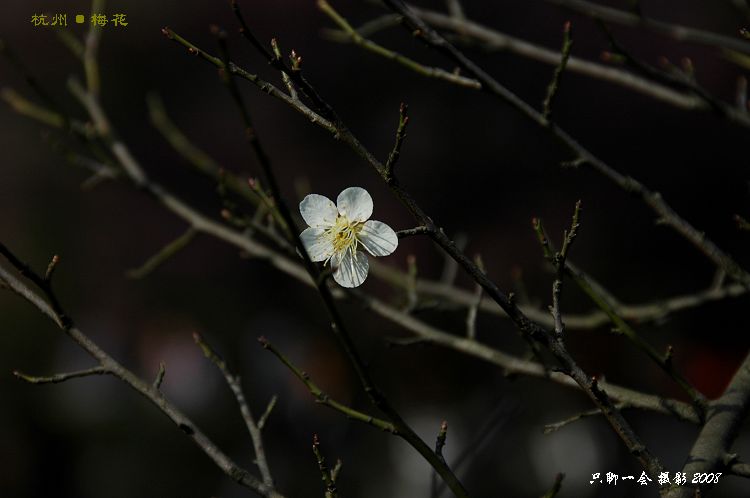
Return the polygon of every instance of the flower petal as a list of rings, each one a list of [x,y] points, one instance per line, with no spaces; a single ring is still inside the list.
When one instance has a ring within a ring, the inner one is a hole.
[[[311,227],[318,228],[334,225],[338,216],[338,211],[335,204],[331,200],[324,196],[316,194],[308,194],[300,203],[300,213],[307,224]]]
[[[341,192],[337,199],[337,207],[340,214],[345,216],[351,221],[360,222],[364,222],[372,215],[373,209],[373,202],[371,196],[365,189],[358,187],[349,187]]]
[[[364,225],[358,236],[359,241],[365,248],[368,252],[374,256],[386,256],[394,252],[398,245],[398,237],[394,230],[389,226],[381,221],[369,220]]]
[[[322,228],[317,228],[309,227],[300,234],[300,238],[310,258],[314,262],[324,261],[331,257],[334,253],[334,248],[332,240],[324,235],[326,231]]]
[[[347,250],[344,254],[339,257],[334,269],[333,277],[336,282],[343,287],[350,288],[357,287],[365,281],[369,270],[369,264],[367,255],[362,251]]]

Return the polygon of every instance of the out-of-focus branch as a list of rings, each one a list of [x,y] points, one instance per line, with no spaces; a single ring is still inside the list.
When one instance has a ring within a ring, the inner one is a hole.
[[[12,373],[19,379],[32,384],[60,383],[70,379],[96,375],[100,375],[109,374],[110,372],[102,366],[98,366],[89,369],[66,373],[57,374],[50,376],[32,376],[16,370]]]
[[[436,329],[408,314],[404,313],[373,298],[359,295],[373,312],[405,328],[423,340],[490,362],[510,373],[548,379],[568,387],[577,387],[571,379],[559,373],[549,373],[542,365],[502,353],[476,341],[470,341]],[[309,286],[316,285],[301,265],[288,257],[228,227],[206,217],[150,180],[147,191],[167,209],[185,221],[197,231],[215,237],[240,249],[249,256],[267,261],[278,270]],[[627,305],[617,304],[616,309],[620,315],[628,319],[643,321],[663,319],[671,313],[719,300],[742,295],[747,290],[738,283],[724,287],[713,287],[701,292],[641,305]],[[628,389],[600,381],[598,386],[603,389],[616,401],[626,400],[635,407],[674,416],[696,424],[700,420],[690,406],[680,402]],[[417,278],[415,290],[421,293],[446,299],[466,307],[472,306],[475,302],[475,294],[441,282]],[[602,312],[595,312],[588,315],[562,315],[568,328],[596,328],[608,322],[609,318]],[[408,276],[399,271],[372,260],[371,270],[392,283],[407,287]],[[553,322],[549,314],[533,307],[520,307],[536,322],[551,326]],[[492,299],[484,298],[478,306],[483,311],[507,316]],[[336,288],[332,294],[338,299],[344,298],[345,294]],[[416,227],[413,234],[426,232],[426,227]]]
[[[39,288],[41,294],[0,265],[0,280],[11,290],[26,300],[44,315],[51,319],[77,344],[99,362],[99,367],[88,371],[87,375],[91,373],[112,375],[118,378],[145,397],[171,420],[184,433],[231,479],[265,497],[274,498],[284,498],[274,488],[268,486],[244,469],[240,467],[217,447],[191,420],[165,398],[157,387],[141,379],[120,364],[75,326],[74,322],[61,308],[56,296],[48,284],[43,284],[45,280],[24,264],[4,245],[0,242],[0,252],[10,263],[17,270]]]
[[[316,401],[343,414],[349,418],[372,426],[395,435],[399,435],[398,428],[391,422],[370,415],[352,408],[333,399],[312,381],[309,375],[296,366],[282,353],[264,337],[260,337],[259,341],[264,348],[274,354],[284,366],[288,368],[307,388]]]
[[[227,384],[230,388],[238,404],[243,419],[253,444],[255,456],[255,462],[258,467],[264,484],[270,488],[274,486],[273,480],[267,458],[263,441],[261,430],[250,409],[243,392],[239,376],[231,372],[225,362],[213,349],[198,333],[194,333],[193,338],[204,354],[221,372]]]
[[[464,77],[458,74],[447,71],[441,68],[426,66],[407,57],[399,53],[386,48],[364,37],[357,32],[346,19],[342,16],[325,0],[318,0],[317,4],[319,9],[327,15],[350,39],[352,43],[359,46],[368,51],[394,61],[403,66],[426,77],[438,79],[460,86],[476,89],[481,88],[481,84],[474,79]]]
[[[459,35],[456,43],[466,43],[465,39],[474,44],[478,44],[487,51],[505,51],[549,65],[559,65],[561,58],[561,53],[486,26],[469,19],[458,19],[437,11],[411,6],[415,13],[432,27],[451,31]],[[566,66],[569,71],[621,86],[628,89],[682,109],[691,110],[704,110],[709,109],[702,100],[691,94],[675,90],[669,87],[619,68],[571,56]],[[361,34],[370,33],[399,24],[400,16],[388,14],[369,22],[357,29]],[[349,37],[339,30],[325,32],[327,38],[339,42],[349,42]]]
[[[300,231],[287,205],[284,201],[270,159],[261,143],[233,76],[229,71],[230,61],[226,40],[222,32],[218,32],[218,38],[222,55],[222,70],[221,75],[241,114],[246,133],[246,137],[265,176],[277,207],[289,230],[289,234],[303,259],[304,267],[314,282],[329,314],[333,331],[356,374],[363,389],[374,406],[381,411],[397,430],[397,434],[413,447],[437,472],[458,498],[468,497],[467,491],[445,462],[437,457],[426,444],[408,424],[377,386],[370,374],[355,345],[350,332],[338,309],[333,295],[326,280],[312,261],[300,237]],[[244,37],[282,71],[320,108],[328,109],[336,123],[341,122],[329,106],[324,102],[302,76],[299,69],[289,68],[279,59],[262,47],[247,26],[236,1],[232,0],[232,8],[241,26]]]
[[[423,340],[487,361],[511,373],[547,379],[568,387],[577,387],[571,379],[559,373],[548,374],[542,365],[508,355],[475,341],[470,341],[436,329],[412,316],[375,299],[357,294],[374,313],[405,328]],[[216,221],[211,220],[151,181],[147,184],[149,193],[168,210],[202,233],[212,236],[238,248],[250,257],[264,260],[283,273],[309,286],[316,286],[300,263]],[[697,424],[698,418],[690,406],[677,401],[628,389],[600,381],[598,385],[616,400],[627,399],[632,406],[672,416]],[[724,290],[716,288],[697,295],[682,296],[669,301],[625,309],[633,319],[645,320],[663,318],[667,313],[700,305],[704,303],[742,294],[746,290],[738,284]],[[419,292],[445,298],[467,307],[474,303],[475,294],[435,281],[417,279],[416,288]],[[564,315],[567,327],[598,327],[609,320],[604,313],[595,313],[588,316]],[[371,260],[371,270],[380,273],[391,282],[404,282],[405,276],[396,270]],[[548,313],[531,307],[523,309],[536,321],[553,323]],[[483,299],[479,308],[487,312],[505,314],[491,299]],[[334,289],[333,294],[338,300],[347,297],[340,289]]]
[[[675,313],[743,295],[748,290],[741,284],[712,285],[701,291],[664,298],[639,304],[610,303],[619,316],[626,320],[642,323],[663,320]],[[218,182],[221,170],[217,163],[203,152],[195,148],[171,121],[156,97],[149,98],[149,108],[153,122],[176,149],[206,175]],[[452,304],[467,308],[475,306],[475,293],[456,287],[450,282],[418,278],[414,283],[414,290],[420,294],[443,299]],[[567,329],[585,330],[598,328],[609,322],[609,317],[598,309],[586,314],[563,314]],[[375,259],[369,263],[372,274],[396,286],[404,288],[411,286],[411,281],[406,273],[391,266],[384,265]],[[261,193],[257,184],[255,190],[231,172],[224,170],[224,181],[226,186],[252,203],[267,201],[259,200]],[[76,154],[70,161],[93,171],[95,176],[115,178],[120,172],[109,165],[101,164]],[[171,209],[189,222],[196,221],[196,226],[209,225],[212,230],[221,232],[226,228],[205,218],[184,204],[180,203],[179,210]],[[534,321],[548,327],[553,326],[553,321],[546,311],[529,305],[519,304],[519,308]],[[493,299],[485,297],[477,304],[480,311],[505,317],[508,316]],[[294,277],[304,276],[304,269],[289,261],[282,263],[270,257],[274,265]],[[425,234],[433,228],[420,226],[396,232],[399,238]],[[44,124],[59,128],[67,116],[59,115],[51,122],[36,115],[19,112]],[[22,98],[17,93],[10,90],[14,96],[23,100],[23,105],[38,106],[43,116],[54,112]],[[73,125],[85,130],[84,123],[73,121]],[[259,255],[249,251],[257,257],[267,258],[267,255]],[[302,278],[302,282],[309,283],[308,278]],[[455,263],[449,256],[448,261]],[[271,212],[278,217],[276,211]]]
[[[750,412],[750,353],[748,353],[722,395],[709,404],[705,423],[691,449],[686,463],[682,470],[688,475],[714,472],[731,469],[734,458],[731,453],[731,449],[747,416]],[[669,498],[687,498],[695,496],[702,490],[707,489],[705,485],[696,487],[689,483],[683,486],[673,488],[664,497]]]
[[[100,92],[100,78],[98,61],[97,59],[99,44],[101,38],[103,27],[95,23],[90,23],[88,32],[85,38],[84,49],[82,56],[87,85],[87,90],[94,96],[98,96]],[[93,0],[91,8],[91,16],[98,15],[104,12],[104,8],[106,4],[106,0]]]
[[[674,211],[658,192],[652,191],[632,177],[624,175],[596,156],[579,143],[559,126],[549,127],[542,114],[501,84],[466,56],[427,24],[401,0],[385,0],[386,5],[396,13],[403,16],[406,27],[417,33],[424,42],[456,63],[463,69],[482,83],[482,90],[502,100],[520,112],[530,120],[545,128],[572,152],[581,163],[588,165],[627,192],[638,197],[657,214],[662,222],[672,228],[690,242],[733,279],[750,288],[750,274],[745,270],[728,254],[722,250],[702,232],[698,230]]]
[[[553,103],[559,89],[562,75],[566,68],[570,58],[573,42],[571,31],[571,24],[569,21],[565,23],[563,30],[563,41],[560,58],[560,62],[555,67],[552,80],[548,86],[546,95],[543,104],[542,117],[549,122],[552,112]]]
[[[699,414],[703,417],[707,403],[706,399],[675,367],[672,360],[672,350],[669,346],[667,354],[663,355],[658,352],[615,312],[607,292],[603,291],[597,284],[589,280],[587,276],[564,258],[559,255],[565,252],[565,241],[560,254],[554,251],[540,220],[534,219],[533,226],[545,257],[555,268],[558,277],[554,283],[560,282],[563,274],[571,278],[584,293],[607,315],[619,334],[623,335],[640,350],[644,353],[677,383],[690,397]],[[556,306],[553,298],[553,306],[552,311],[555,318],[555,330],[562,326],[559,311],[555,314]]]
[[[633,28],[644,28],[680,41],[694,43],[716,48],[726,48],[745,53],[750,53],[750,43],[745,42],[740,39],[727,37],[722,35],[690,27],[650,19],[646,17],[584,0],[544,0],[548,3],[554,4],[594,19],[614,23]]]
[[[130,270],[127,273],[128,277],[135,279],[142,279],[149,275],[166,261],[171,258],[177,253],[188,245],[193,239],[197,232],[192,226],[178,237],[164,246],[161,250],[146,261],[141,267]]]

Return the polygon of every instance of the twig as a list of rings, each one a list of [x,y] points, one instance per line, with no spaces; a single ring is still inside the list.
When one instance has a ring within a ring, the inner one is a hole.
[[[315,456],[320,473],[325,486],[325,498],[336,498],[338,495],[335,480],[332,471],[329,470],[325,462],[325,458],[320,449],[320,441],[318,435],[314,433],[313,438],[312,450]]]
[[[583,292],[608,316],[618,333],[622,334],[672,378],[689,396],[699,415],[703,417],[706,407],[706,399],[675,367],[671,359],[671,354],[663,355],[657,351],[647,342],[626,322],[616,312],[614,306],[610,304],[612,298],[571,263],[564,259],[560,262],[558,254],[554,252],[540,220],[535,219],[533,223],[534,230],[541,245],[546,259],[554,265],[560,279],[563,272],[572,279]],[[555,318],[556,324],[559,318],[559,313]]]
[[[728,48],[750,54],[750,44],[735,38],[731,38],[718,34],[676,24],[653,20],[632,13],[582,0],[545,0],[549,3],[562,6],[568,9],[587,16],[591,18],[635,28],[645,28],[655,32],[672,38],[678,41],[684,41],[716,48]]]
[[[189,223],[199,231],[220,239],[241,249],[253,257],[263,259],[282,272],[308,285],[315,285],[305,270],[299,264],[236,232],[207,218],[154,183],[148,182],[148,190],[164,207]],[[546,373],[540,365],[514,358],[479,343],[456,340],[452,335],[433,328],[376,300],[369,300],[368,305],[371,310],[383,317],[406,328],[426,340],[460,352],[480,358],[513,373],[538,377],[546,377]],[[708,302],[744,294],[746,290],[743,286],[737,284],[721,289],[711,289],[695,294],[680,296],[661,302],[628,306],[618,310],[625,317],[644,321],[662,318],[669,313],[701,305]],[[600,381],[600,387],[604,388],[614,400],[627,399],[636,407],[676,416],[680,419],[696,423],[698,418],[689,405],[652,395],[645,394],[608,384],[606,388]],[[474,300],[472,294],[442,283],[419,279],[417,283],[417,291],[446,298],[468,307]],[[568,328],[595,328],[609,320],[604,313],[598,312],[587,316],[565,318]],[[534,320],[542,323],[550,319],[549,315],[533,308],[525,307],[523,312],[530,313]],[[483,311],[502,314],[492,298],[483,299],[480,307]],[[553,373],[549,380],[571,387],[576,385],[564,375]],[[377,266],[374,260],[371,267],[375,271],[391,271],[387,267]],[[400,276],[394,282],[406,282]],[[344,296],[340,293],[334,293],[339,298]],[[447,260],[456,263],[449,255]],[[387,273],[389,280],[394,275]]]
[[[281,72],[282,80],[286,86],[290,96],[293,99],[298,99],[297,93],[293,83],[286,72]],[[282,55],[280,50],[276,39],[272,37],[271,44],[274,55],[277,59],[281,59]]]
[[[475,284],[475,289],[474,294],[475,300],[468,308],[466,319],[466,337],[473,340],[476,338],[476,323],[479,306],[482,300],[483,290],[480,284]],[[475,262],[479,268],[484,271],[484,267],[481,256],[478,253],[475,257]]]
[[[433,227],[423,226],[420,226],[409,229],[400,230],[396,233],[399,239],[417,235],[427,234],[433,230]]]
[[[127,271],[127,276],[132,279],[142,279],[149,275],[169,259],[187,246],[193,239],[198,232],[191,226],[182,234],[177,238],[167,244],[157,253],[152,256],[141,266]]]
[[[359,293],[350,293],[375,313],[407,329],[423,342],[430,342],[482,360],[499,367],[509,373],[547,379],[553,382],[570,387],[577,387],[576,381],[561,371],[548,372],[543,365],[505,353],[481,343],[443,331],[420,320],[409,314],[398,311],[378,299]],[[599,380],[597,384],[599,390],[605,391],[610,398],[616,402],[627,402],[629,406],[674,416],[678,419],[696,424],[701,421],[693,405],[663,397],[644,393]]]
[[[543,430],[544,434],[550,434],[564,427],[582,419],[600,415],[603,413],[598,409],[592,409],[577,414],[563,420],[545,425]],[[630,406],[626,403],[618,403],[617,405],[618,409],[623,410]]]
[[[283,101],[308,118],[311,122],[324,128],[344,141],[382,175],[383,168],[374,156],[370,154],[346,128],[338,128],[329,121],[299,102],[292,101],[288,96],[268,83],[232,64],[230,66],[232,73],[255,84],[263,91]],[[580,163],[590,163],[623,188],[633,189],[658,213],[672,213],[676,216],[668,205],[662,201],[660,194],[647,190],[644,186],[630,178],[621,175],[586,151],[586,156],[581,156]],[[679,296],[674,303],[665,303],[667,311],[683,309],[706,302],[746,292],[734,286],[726,294],[722,293],[706,296]],[[712,254],[711,259],[722,261],[722,266],[731,266],[731,262],[724,259],[726,255],[696,229],[688,230],[688,238],[701,248],[705,246],[705,252]],[[429,227],[435,226],[431,220],[400,186],[391,186],[395,193],[411,209],[416,219],[426,221]],[[221,65],[220,60],[209,55],[168,28],[164,28],[164,32],[167,37],[190,49],[207,61],[215,65]],[[648,320],[661,317],[662,303],[655,305],[647,304],[641,308],[633,307],[627,312],[632,312],[632,318]],[[607,322],[607,318],[601,314],[595,314],[579,321],[568,319],[568,327],[593,328]],[[464,295],[459,292],[455,293],[447,287],[429,284],[429,287],[443,295],[452,294],[459,296],[466,305],[472,301],[470,292]],[[525,307],[523,313],[533,313],[533,320],[540,323],[546,323],[549,318],[548,314]],[[457,263],[456,252],[461,252],[457,245],[442,237],[433,237],[440,240],[440,244],[456,245],[456,250],[447,252],[447,257]],[[492,292],[489,298],[481,306],[482,311],[499,312],[491,301],[497,301]],[[585,151],[568,136],[564,135],[571,145]],[[686,222],[677,216],[675,224],[680,226]],[[559,127],[555,127],[555,133],[559,133]],[[631,314],[622,312],[626,317]]]
[[[257,425],[259,430],[263,430],[268,421],[271,414],[277,403],[278,399],[277,395],[273,395],[269,401],[266,408],[264,412],[259,419]]]
[[[719,115],[733,122],[747,127],[750,126],[750,118],[745,110],[738,109],[734,106],[724,102],[699,85],[695,77],[693,65],[689,58],[684,58],[682,67],[678,67],[668,64],[667,70],[659,69],[636,58],[618,42],[608,25],[603,22],[599,22],[599,26],[607,37],[614,52],[627,64],[639,72],[649,77],[690,91],[703,101],[707,107],[713,110]],[[742,57],[749,57],[743,54],[738,54]]]
[[[438,456],[440,458],[444,460],[444,457],[442,453],[444,447],[445,447],[447,436],[448,426],[447,421],[442,421],[440,427],[436,440],[435,448],[435,452]]]
[[[273,353],[305,386],[318,403],[333,409],[345,415],[349,418],[359,421],[395,435],[399,435],[399,431],[395,425],[389,421],[377,418],[342,404],[331,398],[316,385],[311,379],[309,375],[297,367],[282,353],[263,336],[258,339],[263,348]]]
[[[714,243],[680,216],[664,201],[659,193],[651,191],[635,179],[620,173],[586,149],[559,126],[547,127],[542,115],[515,94],[501,84],[426,24],[400,0],[385,0],[386,4],[395,12],[403,16],[406,26],[414,32],[417,32],[426,43],[445,55],[482,83],[484,91],[496,96],[519,111],[532,121],[547,129],[579,158],[627,192],[637,196],[659,216],[662,220],[694,245],[718,266],[724,269],[730,277],[750,287],[750,274],[746,271]],[[489,288],[485,287],[489,295],[498,300],[503,300]],[[476,279],[476,270],[465,264],[467,271]],[[444,247],[449,254],[451,249]],[[498,301],[503,308],[507,307]]]
[[[436,440],[435,447],[435,452],[440,458],[444,460],[444,457],[442,453],[444,447],[446,443],[448,427],[447,421],[442,421]],[[438,483],[434,470],[431,474],[431,489],[430,498],[438,498],[440,492]]]
[[[193,339],[200,348],[205,356],[219,369],[232,392],[238,404],[243,419],[253,444],[255,456],[255,462],[260,472],[264,484],[270,488],[274,485],[269,465],[267,460],[261,432],[259,425],[257,424],[244,395],[239,376],[231,372],[226,363],[198,333],[193,333]]]
[[[78,345],[99,362],[99,366],[108,373],[118,378],[145,397],[169,418],[185,434],[229,477],[243,486],[253,490],[262,496],[272,498],[284,498],[281,494],[266,485],[244,469],[240,467],[217,447],[192,421],[166,399],[161,392],[151,384],[141,379],[120,364],[104,351],[76,327],[68,315],[62,310],[54,293],[44,280],[8,250],[6,246],[0,243],[0,252],[20,273],[31,281],[41,291],[42,296],[0,265],[0,279],[7,287],[33,305],[43,314],[51,319]]]
[[[386,181],[393,181],[394,177],[394,168],[400,156],[401,149],[406,133],[406,128],[409,122],[408,111],[408,105],[402,102],[399,109],[399,124],[398,124],[394,146],[385,164],[385,173]]]
[[[165,377],[166,371],[166,365],[162,360],[159,365],[159,369],[158,370],[157,375],[152,385],[156,390],[160,389],[162,383]]]
[[[70,379],[98,375],[110,374],[111,372],[101,366],[97,366],[89,369],[66,373],[62,373],[49,376],[31,376],[16,370],[12,374],[21,380],[29,383],[34,384],[60,383]]]
[[[555,333],[558,338],[563,336],[565,326],[563,322],[560,306],[560,301],[562,292],[563,278],[565,271],[567,257],[571,246],[577,235],[577,232],[580,225],[579,220],[581,209],[581,200],[576,202],[570,229],[564,233],[563,241],[561,250],[553,255],[551,261],[555,268],[555,278],[553,283],[551,315],[553,316]],[[541,241],[544,247],[546,243],[545,251],[549,251],[549,243],[545,236]],[[541,227],[540,222],[535,219],[535,225]]]
[[[562,74],[565,70],[569,60],[573,43],[571,33],[571,24],[568,20],[564,25],[563,30],[563,42],[561,52],[560,62],[555,68],[551,82],[548,86],[546,96],[543,102],[542,118],[549,123],[552,112],[552,106],[558,91]]]
[[[456,73],[449,72],[439,68],[426,66],[407,57],[399,53],[386,48],[362,36],[351,26],[349,22],[336,11],[333,8],[326,0],[317,0],[318,8],[337,24],[351,39],[352,43],[361,47],[366,50],[396,62],[401,65],[413,71],[426,77],[443,80],[456,85],[476,89],[481,89],[481,84],[474,79],[464,77]]]
[[[461,35],[458,39],[459,43],[469,40],[474,43],[479,43],[486,51],[505,51],[550,65],[558,66],[562,57],[559,52],[504,33],[470,20],[460,20],[442,13],[412,6],[415,13],[429,24],[437,28],[450,30]],[[571,56],[566,67],[569,71],[612,83],[686,110],[703,110],[707,109],[702,100],[691,94],[674,90],[667,86],[641,77],[631,72],[599,63]],[[399,24],[400,16],[392,14],[387,14],[357,29],[361,34],[366,29],[370,32]],[[341,42],[349,41],[349,37],[343,36],[328,36],[333,40]],[[337,30],[336,34],[344,34]]]
[[[3,88],[0,92],[0,96],[13,110],[19,114],[29,117],[46,125],[57,128],[62,128],[64,124],[64,119],[61,115],[42,106],[36,104],[24,98],[19,94],[10,88]]]
[[[83,63],[86,77],[87,89],[90,94],[96,98],[100,92],[100,80],[99,67],[97,59],[99,44],[103,28],[96,23],[90,23],[89,29],[85,39],[83,55]],[[98,15],[102,13],[106,4],[106,0],[92,0],[91,15]]]

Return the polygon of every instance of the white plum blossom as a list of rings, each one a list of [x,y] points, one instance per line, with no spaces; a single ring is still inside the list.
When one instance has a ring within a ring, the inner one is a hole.
[[[358,187],[349,187],[340,193],[335,204],[325,196],[314,194],[307,195],[300,203],[300,213],[309,226],[300,235],[301,240],[312,261],[330,263],[333,270],[334,280],[343,287],[352,288],[361,285],[366,279],[369,269],[368,255],[363,251],[359,250],[361,246],[373,256],[386,256],[394,252],[398,244],[398,238],[394,230],[384,223],[369,219],[373,211],[373,202],[371,196],[365,189]]]

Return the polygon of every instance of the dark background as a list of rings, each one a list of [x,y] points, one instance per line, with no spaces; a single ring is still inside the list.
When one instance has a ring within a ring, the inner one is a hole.
[[[55,278],[60,299],[81,328],[114,357],[145,378],[153,378],[162,359],[168,367],[163,390],[232,457],[251,469],[252,449],[229,389],[191,341],[194,330],[204,334],[242,375],[253,408],[260,413],[273,393],[280,399],[266,432],[266,446],[279,490],[290,496],[322,496],[320,477],[309,445],[317,432],[329,461],[342,457],[341,494],[350,497],[428,496],[429,468],[407,444],[317,405],[296,379],[256,343],[258,335],[268,336],[332,396],[367,411],[368,404],[329,330],[324,309],[315,293],[259,261],[241,259],[234,248],[202,236],[147,279],[132,281],[124,276],[185,229],[185,224],[124,182],[107,182],[86,193],[79,188],[86,175],[68,165],[50,144],[61,136],[42,137],[39,125],[1,106],[0,115],[0,238],[41,271],[54,253],[63,259]],[[700,253],[669,229],[655,224],[653,212],[590,170],[559,168],[570,157],[541,130],[493,97],[428,79],[353,46],[327,42],[319,32],[332,24],[310,1],[242,2],[249,22],[261,40],[277,37],[285,52],[293,48],[302,55],[305,73],[368,147],[384,159],[392,144],[400,101],[411,105],[411,125],[398,169],[403,183],[449,235],[466,234],[469,254],[481,253],[490,276],[504,289],[512,290],[516,271],[540,307],[548,304],[551,280],[529,222],[540,215],[558,243],[577,199],[584,201],[583,225],[571,258],[625,302],[644,302],[707,287],[715,269]],[[29,305],[5,291],[0,299],[0,495],[46,497],[235,497],[249,494],[229,480],[157,410],[114,378],[87,378],[52,386],[31,387],[14,379],[12,369],[40,375],[89,367],[93,362]],[[539,496],[548,489],[558,471],[567,474],[560,497],[638,496],[637,485],[589,486],[591,473],[641,474],[639,468],[601,418],[586,419],[545,437],[542,427],[591,407],[580,393],[538,380],[505,378],[499,368],[433,346],[387,349],[384,339],[403,332],[354,305],[345,305],[345,315],[378,383],[430,445],[443,418],[449,420],[448,460],[464,450],[493,411],[503,413],[461,476],[473,496]],[[100,52],[103,104],[120,134],[154,179],[217,218],[220,207],[214,185],[193,173],[149,124],[144,96],[155,90],[183,131],[227,168],[250,177],[260,173],[245,145],[239,116],[213,68],[161,36],[165,24],[205,49],[217,52],[209,23],[228,28],[235,60],[277,84],[278,77],[235,31],[236,23],[226,2],[111,1],[105,11],[127,13],[127,28],[105,27]],[[681,111],[624,88],[567,73],[555,107],[556,119],[583,144],[619,170],[660,191],[676,210],[743,263],[749,263],[750,236],[737,231],[732,215],[748,214],[748,132],[709,113]],[[308,191],[334,197],[350,184],[366,187],[375,200],[375,217],[400,230],[414,225],[407,212],[358,156],[279,102],[240,81],[261,137],[276,166],[287,201],[294,207]],[[710,397],[720,393],[749,346],[746,296],[674,315],[665,323],[637,328],[658,349],[674,344],[676,364]],[[90,9],[87,3],[5,0],[0,7],[0,33],[43,83],[76,117],[84,116],[64,87],[68,76],[84,77],[81,69],[50,29],[30,25],[33,13],[67,12],[70,32],[84,34],[71,18]],[[501,30],[557,49],[564,20],[573,20],[576,56],[595,60],[608,44],[593,22],[538,1],[464,1],[468,17]],[[680,390],[641,354],[603,329],[569,333],[568,345],[587,372],[646,391],[682,398]],[[677,42],[645,32],[613,27],[621,41],[644,60],[692,58],[699,81],[723,100],[733,101],[736,80],[743,72],[711,49]],[[649,16],[734,36],[746,21],[726,2],[642,2]],[[697,428],[658,415],[626,411],[635,428],[671,473],[681,468]],[[493,75],[535,106],[541,102],[553,68],[511,55],[467,51]],[[426,239],[407,239],[385,263],[405,269],[408,254],[416,254],[420,275],[438,279],[444,258]],[[481,315],[477,328],[480,340],[520,355],[524,347],[508,320]],[[374,38],[423,62],[451,69],[450,65],[396,27]],[[355,26],[383,12],[377,6],[364,2],[334,2]],[[425,318],[461,335],[465,313],[428,313]],[[724,476],[715,496],[749,496],[748,481]],[[19,76],[2,60],[0,83],[34,98]],[[592,306],[569,285],[564,296],[565,311],[586,312]],[[363,289],[386,296],[388,289],[370,279]],[[737,452],[747,457],[750,441],[740,438]],[[420,5],[443,10],[443,2],[433,0]],[[462,275],[457,284],[474,288]]]

